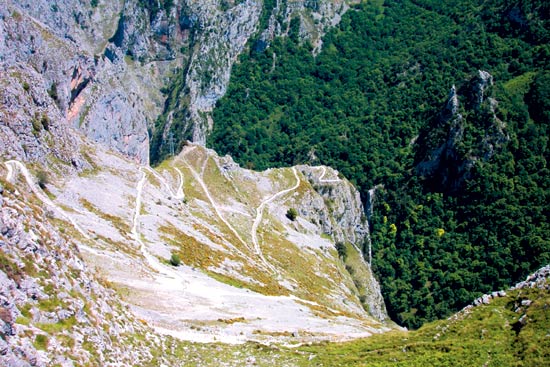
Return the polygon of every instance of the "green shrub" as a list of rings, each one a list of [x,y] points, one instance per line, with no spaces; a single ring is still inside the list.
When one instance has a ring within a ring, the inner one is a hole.
[[[38,350],[46,350],[48,345],[48,338],[47,336],[42,334],[38,334],[35,338],[34,345]]]
[[[169,261],[172,266],[176,266],[176,267],[180,265],[181,264],[181,260],[179,256],[176,254],[172,254],[170,259]]]
[[[40,122],[43,128],[47,131],[49,131],[49,125],[50,121],[48,115],[44,113],[41,118]]]
[[[47,172],[40,170],[42,171],[38,171],[36,176],[38,181],[38,186],[39,184],[40,188],[44,190],[49,182],[49,177]]]
[[[341,242],[337,242],[335,246],[338,253],[338,255],[344,262],[347,258],[347,249],[345,244]]]
[[[42,123],[42,120],[36,112],[31,122],[32,124],[32,132],[34,136],[38,136],[40,132],[44,129],[44,127]]]
[[[52,83],[50,89],[48,90],[48,94],[54,101],[58,101],[58,96],[57,87],[55,83]]]
[[[297,213],[296,209],[292,208],[289,208],[286,213],[286,217],[292,221],[294,221],[297,217],[298,213]]]

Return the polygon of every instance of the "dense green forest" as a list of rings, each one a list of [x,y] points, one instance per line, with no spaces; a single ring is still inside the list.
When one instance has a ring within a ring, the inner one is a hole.
[[[414,329],[429,320],[444,317],[468,304],[478,295],[508,286],[550,260],[550,224],[548,219],[550,198],[549,146],[550,90],[550,4],[544,1],[464,0],[449,1],[419,0],[365,1],[346,13],[339,25],[324,37],[323,51],[314,58],[311,46],[299,39],[299,19],[290,21],[288,37],[275,39],[266,50],[251,46],[234,68],[228,92],[214,110],[214,130],[207,143],[222,154],[229,153],[242,165],[257,169],[301,163],[324,164],[335,167],[358,187],[366,201],[369,189],[379,184],[371,222],[373,262],[392,319]],[[488,71],[494,78],[494,86],[486,88],[483,103],[475,104],[478,70]],[[444,119],[449,91],[456,84],[461,119]],[[426,171],[420,168],[439,154],[439,164]]]

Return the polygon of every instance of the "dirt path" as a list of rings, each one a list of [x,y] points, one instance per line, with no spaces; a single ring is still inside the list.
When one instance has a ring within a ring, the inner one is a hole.
[[[234,228],[224,217],[221,212],[220,208],[215,201],[211,195],[203,179],[190,164],[185,157],[189,152],[196,148],[193,146],[185,151],[181,156],[184,163],[191,172],[195,179],[200,185],[207,197],[216,214],[220,219],[229,229],[235,236],[246,248],[250,249],[250,247],[242,238]],[[239,255],[244,256],[242,253]]]
[[[324,179],[324,177],[326,174],[326,167],[324,166],[319,167],[321,168],[322,172],[318,179],[320,183],[338,183],[342,181],[342,180],[338,178],[336,179]]]
[[[299,187],[300,183],[299,177],[295,168],[293,166],[292,170],[294,175],[296,179],[296,184],[292,187],[288,189],[283,190],[273,195],[267,199],[261,202],[261,203],[256,209],[256,217],[253,224],[251,232],[251,236],[255,252],[259,256],[261,260],[264,264],[266,266],[274,272],[277,273],[276,268],[267,261],[264,256],[258,241],[257,234],[257,230],[262,218],[264,209],[266,205],[278,198],[290,192],[295,190]]]
[[[87,239],[91,239],[87,232],[80,227],[73,218],[69,216],[52,201],[43,191],[34,181],[33,177],[23,163],[15,160],[11,160],[4,163],[8,170],[6,177],[7,181],[11,182],[14,176],[14,172],[18,169],[23,175],[32,192],[44,203],[52,209],[64,219],[70,222],[74,226],[77,231]]]
[[[136,191],[135,210],[133,218],[131,233],[133,237],[140,247],[140,251],[150,267],[157,272],[171,279],[173,279],[179,283],[183,284],[187,283],[178,273],[177,271],[172,269],[168,266],[163,264],[147,250],[145,243],[143,242],[139,233],[139,216],[141,211],[142,195],[143,189],[148,175],[144,171],[143,166],[139,168],[142,175],[136,187]],[[145,169],[151,170],[148,166]]]
[[[177,172],[180,179],[177,190],[174,192],[164,177],[155,170],[149,166],[145,166],[144,168],[155,176],[173,197],[178,200],[183,200],[185,196],[184,197],[183,186],[184,180],[183,175],[180,169],[174,166],[174,168]]]

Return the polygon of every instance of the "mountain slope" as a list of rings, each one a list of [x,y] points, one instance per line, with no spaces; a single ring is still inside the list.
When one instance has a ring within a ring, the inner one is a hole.
[[[103,278],[99,278],[81,258],[78,246],[80,242],[60,229],[64,226],[51,206],[44,205],[42,196],[28,192],[25,183],[17,180],[19,167],[14,164],[8,164],[9,173],[2,166],[0,182],[0,363],[4,366],[24,366],[79,365],[140,365],[151,360],[151,347],[160,341],[155,340],[151,329],[138,322]],[[4,181],[5,173],[14,184]]]
[[[332,186],[336,191],[325,199],[314,190],[301,172],[309,173],[312,181],[326,169],[302,167],[257,173],[241,169],[228,158],[221,158],[199,146],[187,146],[179,156],[161,166],[160,172],[130,164],[126,161],[98,150],[94,155],[99,168],[72,178],[50,189],[59,204],[95,243],[85,256],[105,273],[105,277],[121,288],[126,300],[136,306],[135,311],[143,318],[176,335],[197,334],[199,338],[228,340],[265,339],[269,336],[296,332],[305,338],[344,338],[368,334],[386,329],[378,320],[386,319],[383,303],[375,281],[366,262],[354,264],[356,277],[350,276],[334,247],[334,240],[350,243],[350,257],[358,251],[352,244],[365,242],[368,230],[360,215],[362,208],[356,192],[344,179],[316,183],[321,186]],[[172,254],[177,255],[185,266],[173,268],[168,262]],[[284,215],[290,207],[298,210],[298,218],[293,222]],[[226,323],[219,320],[241,320]]]
[[[185,338],[221,338],[229,341],[286,339],[295,332],[299,337],[292,340],[336,339],[363,336],[389,329],[381,322],[387,318],[378,286],[358,248],[368,241],[368,231],[358,194],[350,184],[326,167],[300,167],[267,171],[259,173],[241,169],[228,158],[220,158],[212,152],[198,146],[189,146],[173,161],[167,162],[160,173],[148,167],[141,167],[113,154],[81,141],[81,154],[86,158],[89,169],[60,177],[50,170],[46,180],[38,173],[38,184],[22,163],[15,161],[5,162],[7,179],[14,182],[20,177],[63,224],[62,230],[80,242],[86,258],[104,274],[122,293],[140,317],[151,322],[160,330]],[[185,266],[175,269],[167,262],[171,255],[177,255]],[[346,255],[341,259],[335,247],[336,240],[347,247]],[[287,218],[290,207],[297,211],[297,219]]]
[[[319,366],[385,366],[389,364],[398,366],[439,365],[468,366],[478,365],[493,366],[513,365],[532,366],[546,366],[550,359],[550,339],[548,335],[550,320],[548,312],[550,284],[550,268],[546,266],[528,277],[509,290],[492,293],[476,300],[477,306],[470,305],[447,319],[429,323],[416,331],[408,332],[393,332],[350,343],[327,345],[303,348],[303,352],[318,353],[313,361]]]

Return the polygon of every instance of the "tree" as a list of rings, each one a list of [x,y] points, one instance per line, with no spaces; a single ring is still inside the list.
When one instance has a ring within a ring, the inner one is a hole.
[[[337,242],[335,245],[339,257],[344,261],[347,259],[347,249],[346,245],[342,242]]]

